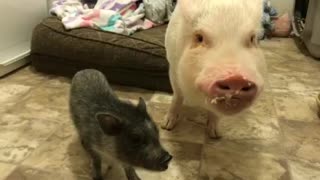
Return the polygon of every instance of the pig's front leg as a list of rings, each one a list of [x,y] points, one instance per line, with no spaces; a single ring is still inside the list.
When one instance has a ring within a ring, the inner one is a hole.
[[[167,114],[165,118],[165,120],[163,124],[162,123],[162,128],[168,130],[172,130],[175,126],[180,120],[182,115],[181,111],[183,99],[182,96],[174,94],[172,102],[170,106],[169,112]]]
[[[170,67],[169,72],[170,81],[173,91],[173,98],[168,112],[165,118],[164,122],[161,127],[164,129],[168,130],[172,130],[181,118],[182,115],[181,110],[182,110],[183,98],[182,94],[177,84],[176,80],[176,76],[175,71],[171,68]]]
[[[218,129],[218,125],[219,119],[214,113],[210,112],[208,112],[207,128],[207,132],[210,138],[217,139],[221,138],[221,136],[219,134]]]
[[[126,165],[125,164],[124,169],[128,180],[141,180],[138,176],[134,168],[130,166]]]

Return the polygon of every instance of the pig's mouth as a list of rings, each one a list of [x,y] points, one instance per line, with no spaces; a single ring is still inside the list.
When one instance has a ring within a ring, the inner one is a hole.
[[[254,100],[253,96],[252,98],[245,98],[235,95],[227,94],[229,95],[222,96],[218,96],[211,98],[207,98],[206,103],[207,104],[216,108],[222,113],[228,115],[233,115],[239,113],[250,106],[253,102]]]

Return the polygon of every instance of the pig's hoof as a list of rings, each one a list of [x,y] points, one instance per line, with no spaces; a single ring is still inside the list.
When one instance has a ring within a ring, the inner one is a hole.
[[[167,115],[163,124],[161,125],[162,129],[168,130],[172,130],[176,125],[180,119],[181,118],[180,115],[176,114],[167,114]]]
[[[221,139],[221,137],[217,131],[215,130],[210,130],[210,128],[207,132],[209,137],[212,139],[216,140]]]

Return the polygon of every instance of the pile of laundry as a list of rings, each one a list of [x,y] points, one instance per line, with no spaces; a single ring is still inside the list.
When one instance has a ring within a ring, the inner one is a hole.
[[[264,0],[263,3],[263,14],[261,22],[263,27],[263,31],[261,33],[259,37],[259,39],[263,39],[267,36],[271,34],[275,27],[274,28],[274,24],[272,18],[277,16],[278,14],[277,10],[273,7],[272,8],[270,0]]]
[[[263,14],[261,22],[263,27],[263,30],[259,36],[259,39],[263,39],[267,37],[289,37],[292,31],[291,22],[291,18],[288,12],[283,14],[279,16],[277,10],[273,7],[271,5],[271,1],[269,0],[264,0],[263,3]]]
[[[168,22],[175,7],[177,0],[54,0],[52,6],[50,13],[57,16],[61,19],[63,24],[66,29],[73,29],[83,27],[87,27],[96,28],[104,31],[108,31],[127,35],[131,35],[137,31],[151,28]],[[270,0],[264,0],[263,16],[261,21],[263,29],[259,36],[259,39],[264,39],[265,37],[276,36],[287,36],[290,32],[290,19],[288,14],[283,15],[279,18],[276,9],[271,6]]]
[[[121,34],[130,35],[137,31],[151,28],[169,21],[172,12],[174,8],[173,0],[96,0],[98,1],[90,0],[54,0],[52,6],[50,13],[57,16],[61,19],[63,24],[66,29],[73,29],[83,27],[90,27]]]

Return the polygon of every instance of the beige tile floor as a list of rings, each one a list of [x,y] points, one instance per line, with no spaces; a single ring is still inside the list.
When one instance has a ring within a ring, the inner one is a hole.
[[[320,121],[316,114],[315,96],[320,92],[320,62],[301,54],[291,39],[273,39],[262,43],[269,67],[269,78],[270,86],[257,104],[247,113],[230,118],[226,118],[221,121],[221,131],[223,138],[219,140],[211,140],[207,138],[204,128],[205,116],[201,110],[186,108],[187,118],[173,131],[169,132],[161,130],[161,139],[165,146],[174,155],[174,159],[167,171],[160,173],[150,172],[139,168],[138,173],[143,180],[289,180],[320,180]],[[26,67],[0,80],[0,180],[85,180],[90,179],[90,171],[89,160],[80,145],[70,120],[67,103],[70,80],[60,77],[46,75],[34,72],[31,67]],[[172,96],[168,94],[127,87],[113,86],[120,97],[134,100],[141,96],[148,100],[148,109],[158,124],[162,120],[168,108]],[[120,180],[124,177],[121,169],[115,169],[106,175],[109,179]]]

